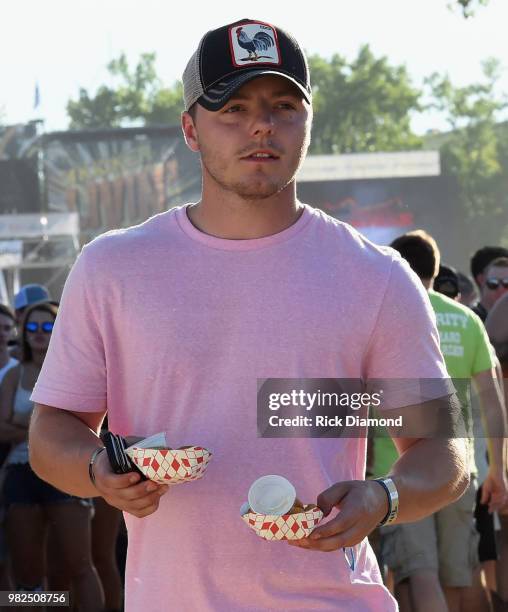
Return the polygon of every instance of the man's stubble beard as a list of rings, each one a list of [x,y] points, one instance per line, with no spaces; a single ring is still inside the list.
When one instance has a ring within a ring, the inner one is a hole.
[[[218,184],[222,189],[233,193],[245,200],[253,201],[266,199],[280,193],[294,181],[296,174],[304,159],[308,148],[308,138],[302,144],[299,152],[294,158],[294,171],[279,180],[270,180],[267,175],[262,179],[258,179],[254,176],[249,180],[227,181],[224,176],[226,167],[217,157],[207,151],[206,147],[201,146],[201,162],[203,169],[211,178],[214,182]]]

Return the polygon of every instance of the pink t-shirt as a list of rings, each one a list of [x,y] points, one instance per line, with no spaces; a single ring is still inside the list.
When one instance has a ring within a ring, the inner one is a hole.
[[[226,612],[292,610],[343,610],[387,612],[397,607],[384,585],[367,539],[359,545],[356,569],[351,572],[342,552],[320,553],[262,540],[241,521],[239,510],[253,481],[265,474],[282,474],[295,485],[299,499],[309,504],[335,481],[364,478],[366,451],[365,439],[258,439],[256,427],[257,378],[445,378],[433,315],[424,287],[394,251],[375,246],[350,227],[307,205],[296,223],[278,234],[254,240],[226,240],[203,234],[190,223],[184,206],[155,216],[140,225],[103,234],[83,249],[68,279],[45,363],[31,399],[37,402],[75,411],[108,411],[109,428],[118,434],[147,436],[166,430],[169,446],[202,445],[215,454],[202,480],[171,488],[155,514],[141,520],[127,514],[129,545],[126,575],[126,611],[188,610]]]

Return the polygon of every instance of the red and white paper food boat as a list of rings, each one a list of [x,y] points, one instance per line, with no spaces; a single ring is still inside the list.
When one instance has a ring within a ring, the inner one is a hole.
[[[153,444],[154,441],[161,442],[156,435],[126,449],[126,452],[137,467],[148,479],[160,484],[179,484],[196,480],[202,477],[212,456],[211,452],[205,448],[198,446],[191,446],[175,449],[161,447],[161,444]],[[145,448],[146,442],[152,442],[151,448]]]
[[[296,540],[304,538],[310,535],[310,534],[323,517],[323,512],[316,506],[311,504],[304,507],[302,512],[292,513],[280,515],[273,515],[259,514],[254,512],[244,504],[241,511],[243,521],[261,537],[267,540]]]

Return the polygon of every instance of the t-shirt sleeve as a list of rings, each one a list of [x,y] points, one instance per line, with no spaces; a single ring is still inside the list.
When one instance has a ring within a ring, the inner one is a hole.
[[[495,351],[491,344],[485,328],[481,320],[475,315],[472,320],[477,338],[475,356],[472,366],[471,374],[474,375],[480,372],[492,369],[495,365],[494,357]]]
[[[389,279],[384,293],[365,356],[365,377],[369,382],[369,386],[383,389],[384,397],[383,408],[398,408],[412,405],[449,395],[454,392],[439,346],[439,339],[435,315],[426,290],[420,280],[404,260],[394,257]]]
[[[93,274],[89,268],[87,247],[85,247],[76,261],[66,281],[58,313],[47,353],[38,379],[31,397],[32,401],[64,409],[86,412],[103,412],[106,408],[106,372],[104,347],[96,307],[99,296],[95,294],[92,299],[90,284]]]

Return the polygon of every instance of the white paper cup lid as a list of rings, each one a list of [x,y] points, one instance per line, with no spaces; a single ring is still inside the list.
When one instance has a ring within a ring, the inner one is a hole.
[[[260,514],[277,515],[282,515],[288,512],[292,507],[296,498],[296,492],[294,487],[288,480],[281,476],[275,475],[268,475],[260,478],[254,482],[250,488],[248,495],[248,500],[250,508],[255,512]]]

